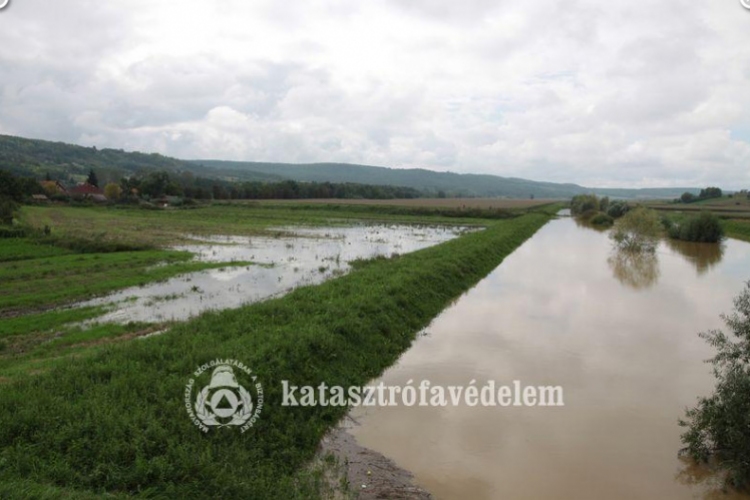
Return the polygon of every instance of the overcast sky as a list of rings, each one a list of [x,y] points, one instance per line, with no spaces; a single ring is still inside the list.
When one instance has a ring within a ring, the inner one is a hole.
[[[193,158],[295,162],[331,161],[483,173],[602,186],[669,186],[717,184],[726,188],[750,188],[750,12],[736,0],[632,0],[628,1],[430,0],[319,1],[193,0],[14,0],[0,12],[0,133]]]

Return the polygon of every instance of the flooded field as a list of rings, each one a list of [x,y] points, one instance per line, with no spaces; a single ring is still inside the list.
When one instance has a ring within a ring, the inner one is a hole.
[[[232,236],[194,237],[195,244],[179,246],[174,248],[193,252],[200,260],[214,262],[233,262],[252,261],[254,265],[226,268],[193,273],[143,287],[129,288],[105,297],[86,302],[82,305],[113,304],[114,310],[96,320],[107,322],[159,322],[171,320],[183,320],[209,309],[223,309],[236,307],[282,294],[298,286],[315,284],[348,271],[353,260],[408,253],[446,241],[473,229],[462,227],[406,225],[367,225],[327,228],[278,228],[278,237],[236,237]]]
[[[415,481],[440,499],[621,499],[748,498],[718,492],[715,479],[687,466],[678,457],[681,429],[676,422],[700,395],[708,395],[714,386],[709,364],[703,363],[714,352],[696,333],[723,326],[718,314],[731,312],[733,298],[742,289],[750,268],[750,244],[728,239],[722,246],[662,243],[653,259],[630,259],[613,254],[607,234],[578,226],[572,218],[553,220],[511,255],[494,272],[435,319],[409,351],[376,382],[401,386],[427,379],[434,385],[467,385],[473,380],[508,385],[517,379],[525,385],[563,386],[565,407],[403,407],[357,408],[352,415],[360,425],[351,430],[360,444],[388,456],[415,474]]]

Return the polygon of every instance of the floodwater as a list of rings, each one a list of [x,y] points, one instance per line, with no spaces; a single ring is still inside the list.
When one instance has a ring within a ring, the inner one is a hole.
[[[717,479],[678,460],[681,429],[676,422],[700,395],[709,395],[714,384],[709,364],[702,362],[714,352],[696,333],[723,326],[718,314],[732,311],[732,300],[750,277],[750,244],[728,239],[722,246],[662,243],[653,259],[637,260],[614,255],[607,234],[578,226],[571,218],[552,220],[503,262],[490,275],[438,316],[401,359],[374,383],[402,386],[428,380],[434,385],[468,385],[474,379],[478,387],[493,379],[498,386],[520,381],[524,385],[563,387],[564,407],[428,407],[357,407],[351,415],[360,425],[351,430],[360,444],[385,455],[415,474],[415,481],[440,499],[621,499],[748,498],[718,492]]]
[[[232,236],[192,237],[196,244],[179,246],[174,249],[191,251],[200,260],[211,262],[233,262],[250,261],[256,265],[223,268],[192,273],[142,287],[129,288],[104,297],[85,302],[80,306],[110,304],[115,307],[112,311],[95,320],[99,322],[161,322],[171,320],[183,320],[207,310],[232,308],[283,294],[298,286],[315,284],[348,271],[352,260],[408,253],[446,241],[476,228],[441,226],[374,224],[324,228],[278,228],[278,237],[236,237]]]

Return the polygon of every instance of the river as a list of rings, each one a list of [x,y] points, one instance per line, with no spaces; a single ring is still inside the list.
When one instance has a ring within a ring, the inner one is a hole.
[[[681,429],[676,422],[700,395],[709,395],[714,385],[710,365],[703,362],[714,352],[696,333],[723,326],[719,314],[732,312],[732,300],[750,277],[750,244],[729,239],[720,246],[661,243],[652,259],[629,259],[613,254],[608,234],[581,226],[568,217],[550,222],[481,282],[440,314],[393,367],[373,384],[402,385],[427,379],[434,385],[468,385],[471,380],[509,385],[516,379],[527,385],[561,386],[564,391],[564,407],[404,407],[359,407],[351,414],[360,425],[351,430],[360,444],[386,455],[415,475],[415,481],[440,499],[619,499],[748,498],[718,493],[715,479],[678,460]]]

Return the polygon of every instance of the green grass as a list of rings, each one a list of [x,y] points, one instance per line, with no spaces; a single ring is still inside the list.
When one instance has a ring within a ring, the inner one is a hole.
[[[106,342],[129,340],[135,335],[140,335],[158,330],[166,329],[166,325],[155,325],[139,323],[118,324],[112,323],[95,323],[84,326],[76,323],[68,323],[46,331],[41,330],[33,333],[8,337],[0,340],[4,349],[0,349],[0,381],[6,383],[27,377],[31,374],[46,372],[54,367],[98,352]]]
[[[45,332],[62,326],[69,323],[79,322],[97,317],[105,312],[106,308],[102,306],[96,307],[85,307],[54,310],[36,314],[23,315],[16,317],[3,319],[0,323],[0,338],[11,336],[18,336],[41,332]]]
[[[284,297],[232,310],[207,313],[152,339],[109,345],[75,363],[57,364],[44,373],[0,385],[0,482],[26,481],[30,488],[67,488],[78,491],[138,494],[158,498],[309,498],[314,492],[299,487],[299,471],[312,459],[322,435],[346,413],[345,407],[282,408],[280,380],[301,385],[335,384],[344,386],[364,384],[395,362],[423,327],[455,299],[481,279],[549,219],[548,215],[536,214],[497,222],[485,231],[468,234],[452,241],[394,259],[373,261],[347,275],[318,286],[300,288]],[[214,358],[237,358],[252,368],[264,386],[266,406],[256,426],[245,434],[226,428],[203,434],[189,421],[183,406],[183,388],[195,367]]]
[[[723,220],[722,225],[727,236],[738,239],[750,242],[750,220],[732,219],[727,220]]]
[[[0,239],[0,263],[37,258],[51,257],[72,254],[71,250],[41,243],[25,238],[8,238],[6,239]]]

